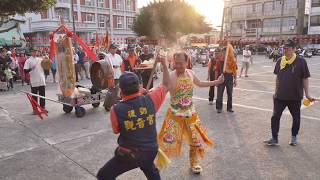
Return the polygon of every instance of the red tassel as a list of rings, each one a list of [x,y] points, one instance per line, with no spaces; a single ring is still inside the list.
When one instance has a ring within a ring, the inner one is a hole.
[[[48,115],[45,109],[44,109],[34,100],[30,94],[27,94],[27,97],[29,101],[30,102],[34,112],[36,113],[41,120],[43,120],[43,116],[42,115],[48,116]]]
[[[74,36],[74,37],[76,40],[81,46],[88,56],[95,62],[96,60],[96,56],[90,49],[83,41],[79,36],[75,35]]]
[[[51,61],[53,61],[55,46],[55,44],[53,39],[54,38],[50,39],[50,52],[49,57]]]

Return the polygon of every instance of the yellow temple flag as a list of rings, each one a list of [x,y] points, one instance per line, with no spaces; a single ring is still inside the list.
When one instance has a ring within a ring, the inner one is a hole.
[[[234,52],[232,45],[228,43],[225,56],[224,67],[223,72],[235,74],[233,75],[237,75],[236,74],[238,68],[237,65],[237,61],[235,57]]]

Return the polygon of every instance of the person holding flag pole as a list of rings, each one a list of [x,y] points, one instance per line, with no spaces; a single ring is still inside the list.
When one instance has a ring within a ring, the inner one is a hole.
[[[235,57],[232,45],[228,43],[226,49],[225,53],[225,57],[223,61],[224,62],[220,61],[217,62],[218,75],[219,77],[222,73],[223,74],[225,79],[224,83],[220,84],[218,87],[217,94],[216,107],[217,113],[221,113],[222,112],[223,98],[223,94],[225,89],[226,89],[228,98],[227,103],[227,111],[231,113],[233,113],[234,112],[232,108],[232,101],[233,87],[236,87],[237,83],[237,69],[238,69],[237,65],[237,61]]]

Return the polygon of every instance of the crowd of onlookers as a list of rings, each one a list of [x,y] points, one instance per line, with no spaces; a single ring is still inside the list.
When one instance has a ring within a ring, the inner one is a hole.
[[[25,84],[30,85],[30,73],[26,73],[24,70],[25,63],[27,59],[31,57],[31,53],[29,49],[21,49],[17,50],[16,48],[8,48],[0,47],[0,91],[6,91],[14,88],[14,82],[20,82],[23,87]],[[78,74],[81,80],[85,77],[89,80],[90,76],[89,70],[90,66],[89,59],[80,47],[75,52],[75,56],[77,67],[76,65],[77,79],[78,82]],[[57,82],[56,77],[56,65],[55,58],[53,58],[50,63],[51,67],[48,69],[44,69],[45,79],[52,73],[52,82],[55,83]],[[48,54],[49,54],[48,50],[37,50],[36,56],[42,59],[49,59]]]
[[[2,91],[6,90],[13,89],[14,85],[14,83],[13,82],[19,80],[17,79],[21,79],[22,85],[25,83],[29,84],[29,74],[25,74],[23,71],[23,67],[26,60],[28,56],[28,54],[24,53],[18,53],[13,49],[0,48],[0,90]]]

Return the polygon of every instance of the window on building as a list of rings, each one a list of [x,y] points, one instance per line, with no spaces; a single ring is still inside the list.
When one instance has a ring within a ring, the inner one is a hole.
[[[89,22],[94,22],[95,20],[95,15],[93,14],[87,13],[86,16],[86,21]]]
[[[234,6],[231,11],[232,17],[235,18],[240,18],[249,17],[253,16],[262,15],[262,3],[254,3],[256,4],[244,5],[238,6]]]
[[[69,15],[69,9],[65,8],[55,8],[55,14],[56,18],[60,19],[61,18],[66,19],[64,20],[69,20],[70,16]]]
[[[124,17],[120,16],[118,16],[117,19],[117,28],[124,28]]]
[[[241,18],[246,16],[246,6],[234,6],[233,8],[232,6],[231,14],[233,18]]]
[[[97,0],[97,6],[100,7],[105,7],[105,0]]]
[[[314,15],[316,16],[311,16],[310,19],[310,26],[320,26],[320,15]]]
[[[106,27],[105,24],[106,26],[105,22],[106,24],[106,16],[104,15],[98,15],[98,27],[102,28]]]
[[[320,7],[320,0],[311,0],[312,2],[311,3],[311,7]]]
[[[127,20],[127,27],[128,29],[132,29],[133,28],[133,24],[134,18],[130,17],[128,17]]]
[[[255,4],[251,5],[253,6],[247,5],[252,8],[246,13],[250,16],[253,15],[251,14],[262,15],[262,3],[257,3]]]
[[[267,32],[272,33],[280,32],[280,28],[281,20],[280,18],[277,18],[273,19],[265,19],[263,22],[263,32]]]
[[[231,35],[236,35],[240,36],[238,35],[242,36],[242,34],[245,30],[244,31],[245,27],[245,22],[243,21],[235,21],[237,22],[232,22],[231,25]]]
[[[78,21],[78,13],[77,12],[73,12],[73,16],[75,21]]]
[[[285,32],[291,32],[295,30],[296,28],[296,18],[294,17],[291,17],[287,18],[283,18],[283,22],[282,31]]]
[[[116,0],[116,9],[123,10],[121,9],[125,9],[123,7],[124,1],[122,0]]]
[[[281,1],[270,1],[272,2],[268,2],[264,3],[264,10],[263,14],[266,16],[277,16],[281,15],[281,10],[282,8]]]
[[[125,1],[126,5],[126,10],[132,10],[132,0],[127,0]]]
[[[284,14],[292,13],[293,12],[297,11],[298,6],[297,8],[298,3],[297,0],[284,0]]]
[[[85,0],[85,5],[88,6],[94,6],[94,0]]]

